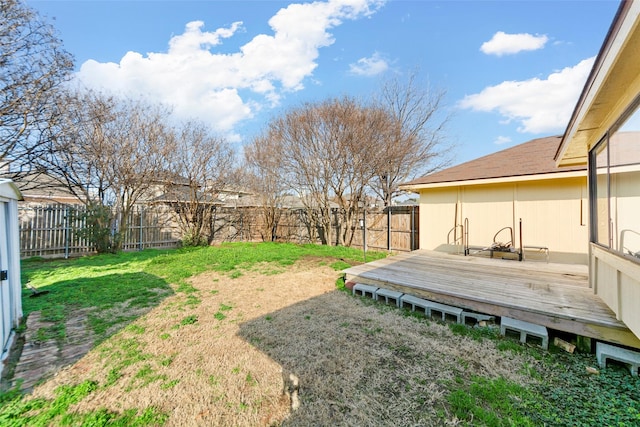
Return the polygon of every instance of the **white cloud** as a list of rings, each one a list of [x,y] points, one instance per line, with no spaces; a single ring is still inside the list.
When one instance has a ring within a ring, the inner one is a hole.
[[[206,32],[203,21],[187,22],[184,33],[170,38],[167,52],[153,52],[145,55],[130,51],[117,63],[101,63],[90,59],[82,65],[77,77],[87,86],[133,95],[143,95],[172,106],[177,114],[183,117],[195,117],[210,123],[219,131],[231,134],[239,122],[250,117],[263,104],[275,106],[284,92],[303,90],[305,79],[311,76],[316,67],[320,49],[335,43],[329,31],[347,20],[352,20],[373,14],[383,4],[383,0],[329,0],[302,4],[292,4],[279,10],[269,21],[273,34],[259,34],[232,53],[219,53],[214,49],[242,28],[242,22],[236,22],[226,28]]]
[[[527,33],[513,34],[509,34],[499,31],[493,35],[492,39],[482,44],[480,50],[487,55],[494,55],[499,56],[519,53],[522,51],[529,51],[542,49],[548,40],[547,35],[532,35]]]
[[[374,76],[382,73],[388,70],[389,65],[385,59],[376,51],[371,57],[367,58],[362,58],[358,60],[355,64],[350,64],[349,69],[350,73],[357,75],[364,76]]]
[[[543,133],[560,132],[564,130],[584,85],[593,64],[594,57],[583,60],[574,67],[568,67],[551,74],[545,79],[534,78],[523,81],[506,81],[495,86],[491,86],[484,89],[479,93],[465,96],[459,103],[459,107],[476,111],[490,112],[495,111],[502,115],[506,122],[519,121],[518,131],[524,133]]]
[[[499,145],[506,144],[512,142],[512,140],[510,137],[504,136],[498,136],[494,142],[494,144]]]

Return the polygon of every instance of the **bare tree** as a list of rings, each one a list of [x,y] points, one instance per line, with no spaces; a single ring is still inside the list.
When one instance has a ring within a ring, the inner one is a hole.
[[[78,91],[61,96],[54,106],[56,113],[45,129],[47,154],[37,159],[39,172],[59,182],[108,222],[113,230],[109,250],[118,250],[120,246],[120,230],[126,230],[128,218],[137,202],[148,193],[155,180],[158,171],[162,169],[173,148],[170,144],[173,140],[169,129],[166,125],[170,111],[160,105],[152,105],[142,100],[123,99],[90,91]],[[116,217],[109,217],[105,208],[116,213]]]
[[[361,210],[366,208],[366,189],[378,170],[376,166],[380,158],[386,155],[384,151],[387,132],[394,123],[384,110],[363,104],[350,97],[345,97],[329,101],[320,107],[326,121],[332,124],[327,152],[332,172],[330,182],[330,188],[333,199],[339,208],[335,213],[338,233],[337,244],[350,246],[353,239],[357,220],[361,215]]]
[[[330,183],[332,171],[328,154],[330,141],[325,140],[328,136],[330,124],[323,122],[319,108],[311,104],[307,104],[299,108],[291,111],[283,117],[274,120],[269,126],[269,139],[273,141],[274,155],[280,159],[283,172],[282,178],[291,190],[298,195],[305,206],[323,244],[329,244],[333,241],[332,236],[332,199],[330,191]]]
[[[170,111],[162,105],[151,104],[143,100],[134,100],[128,99],[120,102],[115,112],[115,120],[109,122],[106,131],[110,147],[106,158],[107,176],[111,186],[110,192],[114,199],[113,205],[119,215],[117,230],[127,230],[127,222],[132,210],[139,200],[147,195],[151,187],[155,184],[159,172],[166,164],[166,159],[174,154],[173,140],[171,130],[167,125],[170,115]]]
[[[53,187],[63,187],[86,205],[92,204],[109,205],[114,203],[113,196],[110,196],[113,184],[109,164],[115,153],[110,138],[108,127],[116,118],[116,111],[118,100],[111,96],[90,91],[64,91],[51,106],[55,111],[43,133],[46,154],[36,158],[34,172],[29,177],[40,186],[42,181],[39,176],[50,178],[44,181]]]
[[[0,106],[0,173],[16,179],[30,172],[30,168],[34,160],[42,154],[42,129],[49,123],[51,116],[56,110],[49,107],[58,95],[58,89],[69,77],[73,67],[72,56],[64,50],[52,27],[46,23],[31,9],[19,0],[3,0],[0,4],[0,95],[2,99]]]
[[[384,110],[367,106],[352,98],[344,97],[315,104],[305,104],[272,121],[265,136],[256,140],[249,152],[262,152],[262,157],[254,156],[254,160],[261,162],[263,168],[277,171],[279,178],[291,190],[298,194],[307,209],[308,215],[316,224],[321,241],[325,244],[350,244],[355,227],[355,219],[359,214],[366,187],[377,172],[376,159],[382,154],[385,131],[392,123]],[[334,225],[338,230],[338,235],[333,235]],[[278,169],[273,168],[277,161]]]
[[[385,109],[394,120],[394,124],[388,128],[387,139],[383,142],[385,155],[379,158],[376,177],[371,184],[372,190],[389,206],[393,197],[398,193],[398,185],[408,179],[435,171],[447,165],[451,161],[448,157],[451,147],[446,138],[446,126],[450,117],[444,110],[445,91],[432,90],[428,83],[417,82],[416,74],[412,73],[404,83],[395,77],[384,82],[375,102],[379,107]]]
[[[166,195],[176,211],[183,234],[183,242],[189,245],[199,245],[211,243],[214,237],[214,219],[216,205],[220,203],[220,195],[229,189],[230,181],[235,173],[235,154],[229,143],[222,138],[214,136],[204,124],[199,122],[187,122],[175,131],[171,155],[167,157],[167,176],[165,180]]]
[[[259,198],[263,227],[260,231],[263,241],[275,241],[277,237],[277,229],[282,213],[282,206],[287,190],[285,182],[282,178],[281,159],[277,154],[277,143],[266,136],[262,135],[255,138],[244,150],[245,158],[244,170],[247,188]]]

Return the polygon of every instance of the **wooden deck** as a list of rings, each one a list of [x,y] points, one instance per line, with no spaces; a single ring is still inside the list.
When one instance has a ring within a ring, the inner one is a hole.
[[[447,254],[439,252],[420,250],[390,257],[344,270],[347,281],[368,284],[463,308],[469,310],[499,316],[506,316],[546,326],[551,329],[639,348],[640,341],[615,315],[608,307],[588,286],[588,266],[524,262]]]

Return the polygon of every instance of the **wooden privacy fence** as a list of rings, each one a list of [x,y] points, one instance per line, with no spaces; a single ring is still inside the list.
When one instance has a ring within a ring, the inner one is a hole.
[[[388,208],[373,210],[367,210],[361,218],[365,227],[355,234],[352,246],[363,248],[363,241],[365,241],[364,249],[396,251],[410,251],[419,249],[419,207],[414,205],[406,206],[392,206]]]
[[[84,255],[93,253],[94,249],[89,241],[77,231],[86,229],[85,206],[54,205],[19,207],[19,218],[21,257],[26,258],[35,256],[46,257],[67,257]],[[128,226],[122,236],[122,250],[141,250],[145,248],[157,248],[176,247],[180,238],[180,233],[173,223],[167,219],[167,213],[157,209],[135,208],[130,214],[128,220]]]
[[[56,205],[42,206],[24,206],[19,208],[19,218],[21,257],[71,257],[95,253],[91,243],[78,231],[86,228],[85,208],[81,206]],[[365,232],[357,225],[352,246],[362,248],[365,241],[364,249],[400,251],[409,251],[419,248],[418,206],[394,206],[389,209],[367,210],[362,219],[366,225]],[[150,248],[173,248],[181,245],[181,233],[173,210],[166,205],[135,207],[128,217],[126,230],[122,230],[122,250],[129,251]],[[210,226],[213,242],[254,241],[271,240],[271,234],[265,235],[264,221],[261,209],[256,207],[240,208],[217,207]],[[309,223],[308,216],[303,209],[283,209],[279,217],[275,232],[276,240],[297,243],[320,243],[317,233]],[[333,236],[337,236],[337,225],[335,225]]]

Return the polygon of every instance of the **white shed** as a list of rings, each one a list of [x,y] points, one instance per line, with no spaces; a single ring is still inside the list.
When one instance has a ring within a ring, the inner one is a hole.
[[[23,314],[22,309],[20,263],[20,254],[17,201],[22,200],[21,192],[11,180],[0,179],[0,306],[1,310],[0,323],[0,343],[2,351],[1,363],[7,358],[14,336],[13,329],[18,326]],[[0,363],[0,374],[5,364]]]

